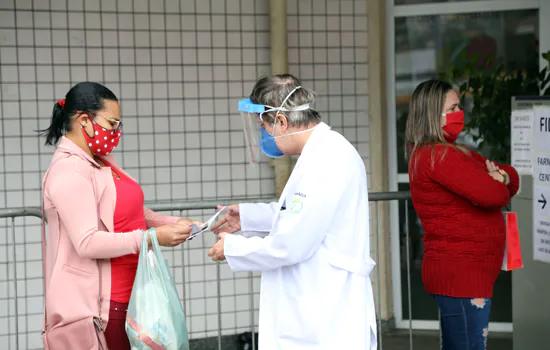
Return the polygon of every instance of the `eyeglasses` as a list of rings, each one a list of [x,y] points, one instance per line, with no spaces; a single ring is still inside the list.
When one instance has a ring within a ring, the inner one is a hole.
[[[123,125],[122,121],[111,118],[106,117],[101,115],[96,115],[96,117],[100,117],[109,122],[113,125],[113,129],[111,130],[120,131]]]
[[[121,130],[123,125],[122,121],[111,118],[96,114],[97,113],[92,112],[78,111],[77,114],[86,114],[90,116],[91,117],[100,117],[112,124],[112,128],[109,130],[112,130],[116,132]]]

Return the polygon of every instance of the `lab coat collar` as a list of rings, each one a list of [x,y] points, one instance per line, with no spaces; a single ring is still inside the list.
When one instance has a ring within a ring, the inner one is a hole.
[[[292,173],[298,172],[300,167],[303,162],[304,156],[306,156],[310,149],[314,149],[319,137],[327,131],[331,129],[327,124],[321,122],[314,128],[311,135],[307,141],[292,171]],[[278,205],[280,207],[284,202],[289,188],[292,188],[292,183],[297,180],[297,177],[291,175],[279,199]]]
[[[311,144],[314,144],[317,137],[327,131],[331,129],[331,127],[325,123],[324,122],[320,122],[317,126],[315,126],[313,130],[311,135],[304,146],[304,147],[300,156],[300,158],[305,154],[310,147]]]

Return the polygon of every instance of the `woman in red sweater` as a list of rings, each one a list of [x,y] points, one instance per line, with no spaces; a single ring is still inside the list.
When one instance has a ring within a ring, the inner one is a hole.
[[[519,177],[513,167],[493,163],[475,152],[455,142],[464,125],[464,113],[459,107],[459,97],[450,84],[436,80],[430,80],[419,85],[413,93],[406,128],[406,156],[409,163],[410,188],[414,207],[423,225],[425,250],[422,271],[422,277],[426,291],[434,296],[441,314],[442,350],[483,350],[486,346],[491,300],[494,284],[502,265],[505,243],[505,224],[501,209],[509,203],[510,199],[518,191]]]

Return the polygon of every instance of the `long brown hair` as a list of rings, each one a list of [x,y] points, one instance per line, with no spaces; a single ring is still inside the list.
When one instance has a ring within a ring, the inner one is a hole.
[[[411,164],[414,154],[419,147],[432,146],[432,166],[435,162],[433,155],[433,146],[437,144],[447,144],[451,146],[445,139],[442,129],[441,120],[442,115],[447,93],[453,89],[452,85],[447,82],[435,79],[426,81],[417,86],[413,93],[410,105],[408,117],[406,124],[405,141],[405,157],[409,165],[409,173],[416,168],[415,163]]]

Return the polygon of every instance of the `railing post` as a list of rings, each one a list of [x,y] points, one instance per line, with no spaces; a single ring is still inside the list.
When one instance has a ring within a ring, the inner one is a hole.
[[[252,350],[256,350],[255,331],[255,315],[254,294],[254,277],[253,272],[248,272],[249,278],[249,294],[250,316],[251,327],[252,341]]]
[[[221,291],[221,276],[220,263],[218,260],[216,263],[216,275],[217,273],[216,281],[217,287],[217,293],[218,323],[218,350],[222,350],[222,320]]]
[[[381,316],[382,311],[381,292],[381,275],[380,268],[377,268],[377,293],[378,315],[378,329],[377,333],[378,335],[378,339],[379,349],[383,350],[382,327],[382,314]],[[379,203],[374,201],[375,209],[375,219],[376,249],[376,262],[379,263],[379,258],[380,254],[379,247],[380,247],[379,242],[379,220],[378,209]]]
[[[186,285],[186,275],[185,270],[186,266],[185,261],[185,247],[187,246],[183,246],[181,250],[182,255],[181,255],[182,277],[182,301],[184,312],[186,315],[190,314],[189,310],[187,308],[187,303],[186,298],[187,300]],[[181,209],[179,213],[181,218],[182,216],[183,218],[183,212]],[[189,334],[189,325],[187,325],[187,330]]]
[[[409,201],[407,199],[405,202],[405,217],[406,249],[406,257],[407,279],[407,290],[409,321],[409,349],[413,350],[413,344],[412,323],[412,308],[411,285],[411,274],[410,270],[409,233],[409,224],[408,205]]]
[[[15,316],[14,314],[15,320],[15,341],[16,349],[19,349],[19,320],[18,303],[19,297],[18,299],[17,266],[17,249],[16,240],[15,221],[15,217],[12,217],[11,224],[12,222],[12,239],[13,265],[14,289],[15,295],[14,306]],[[8,304],[9,302],[9,284],[8,282]],[[9,321],[9,311],[8,313],[8,323]]]

